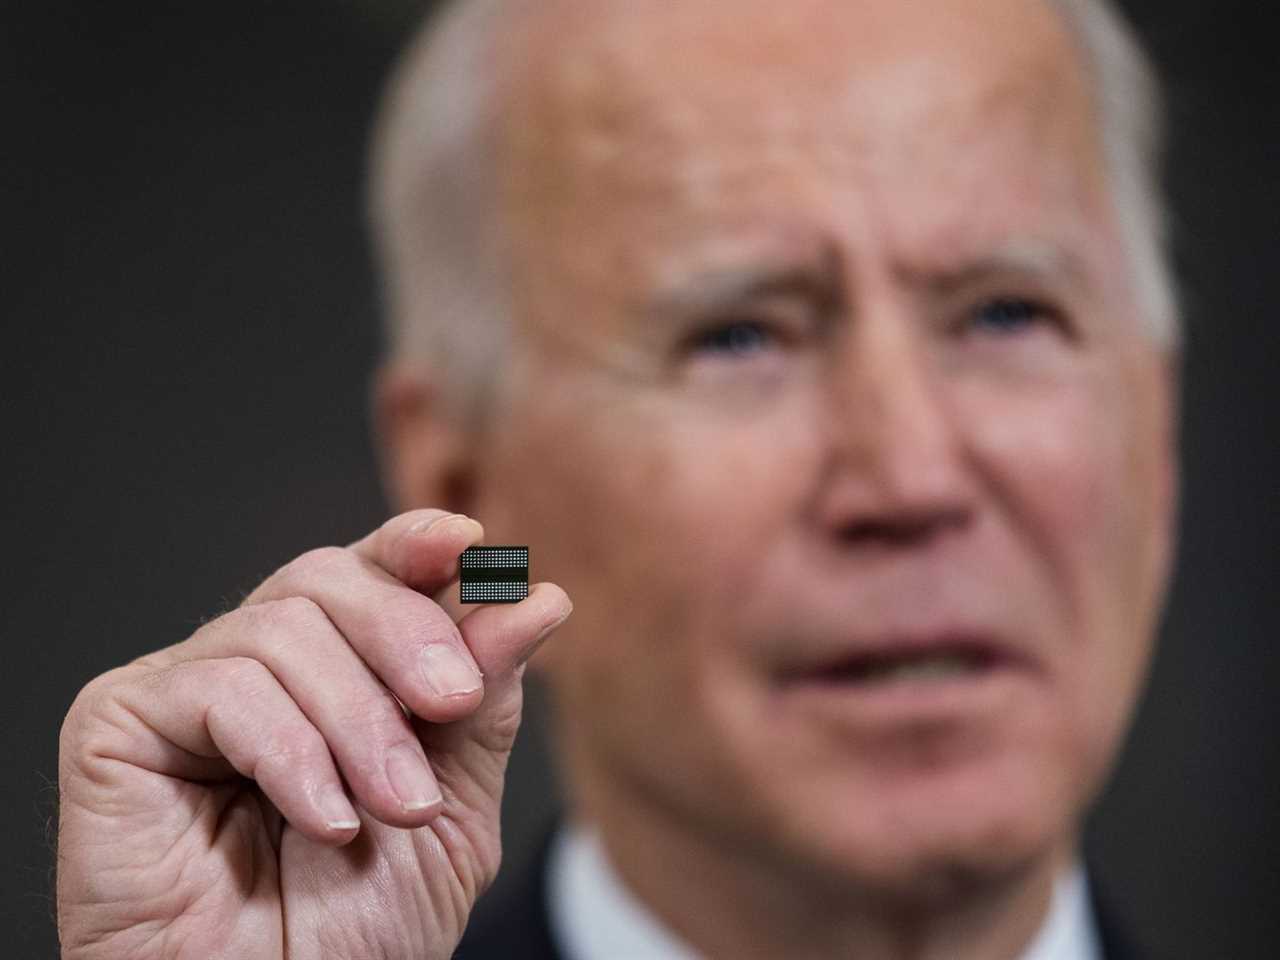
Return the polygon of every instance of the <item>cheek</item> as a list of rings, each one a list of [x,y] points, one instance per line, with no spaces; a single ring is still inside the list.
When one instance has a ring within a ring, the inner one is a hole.
[[[956,391],[956,403],[978,474],[991,492],[990,503],[1017,546],[1051,584],[1058,618],[1075,632],[1086,629],[1106,592],[1099,587],[1112,583],[1126,562],[1127,517],[1134,509],[1132,481],[1125,466],[1125,449],[1133,440],[1125,412],[1117,406],[1115,393],[1088,376],[1075,381],[1019,388],[1017,395],[988,384],[965,385]]]
[[[993,490],[992,502],[1014,546],[1016,562],[1027,562],[1037,573],[1047,608],[1039,613],[1064,703],[1063,734],[1096,765],[1106,761],[1130,709],[1150,651],[1154,598],[1150,589],[1153,545],[1163,532],[1162,519],[1152,505],[1161,498],[1157,448],[1164,434],[1154,428],[1150,406],[1130,380],[1111,369],[1085,370],[1077,381],[1041,385],[1016,399],[976,390],[962,396],[971,442],[983,476]]]

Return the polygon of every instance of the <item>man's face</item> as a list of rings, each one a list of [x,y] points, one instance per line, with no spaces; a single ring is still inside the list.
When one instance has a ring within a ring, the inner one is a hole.
[[[494,542],[530,542],[537,576],[562,583],[576,602],[574,618],[540,655],[558,696],[575,784],[589,798],[621,797],[744,852],[841,877],[907,885],[951,867],[1002,869],[1062,846],[1112,758],[1144,672],[1166,577],[1174,494],[1167,360],[1145,338],[1110,202],[1088,94],[1070,38],[1048,8],[1022,1],[751,3],[559,3],[542,7],[513,74],[503,180],[514,246],[518,334],[499,424],[486,450],[477,511]]]

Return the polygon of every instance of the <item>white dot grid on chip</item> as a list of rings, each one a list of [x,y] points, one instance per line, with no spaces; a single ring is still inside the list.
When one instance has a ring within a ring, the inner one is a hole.
[[[528,547],[478,545],[467,549],[461,557],[460,601],[473,603],[492,602],[517,602],[528,596]],[[484,571],[503,571],[495,580],[484,576]]]
[[[528,565],[528,548],[514,549],[478,546],[469,548],[461,556],[462,566],[469,568],[518,567]]]
[[[467,584],[462,587],[461,593],[463,601],[510,600],[520,600],[528,597],[527,586],[522,584],[514,585],[514,589],[509,588],[495,589],[492,584]]]

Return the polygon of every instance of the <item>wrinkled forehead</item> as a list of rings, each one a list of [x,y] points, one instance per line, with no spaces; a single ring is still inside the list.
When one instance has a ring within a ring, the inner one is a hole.
[[[517,224],[531,231],[516,244],[575,244],[583,231],[594,231],[600,243],[621,222],[638,232],[647,222],[680,215],[687,231],[694,217],[750,216],[751,200],[768,203],[761,182],[811,188],[817,183],[864,184],[871,176],[928,177],[958,193],[971,190],[963,176],[1011,179],[1003,169],[1021,143],[1050,157],[1094,152],[1092,110],[1076,47],[1053,6],[1037,0],[936,0],[925,4],[890,0],[681,0],[537,0],[507,37],[509,77],[504,179]]]

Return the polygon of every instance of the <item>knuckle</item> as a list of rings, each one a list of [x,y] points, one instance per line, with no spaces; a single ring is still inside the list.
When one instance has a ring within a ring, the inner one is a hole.
[[[330,628],[330,623],[324,611],[314,600],[304,596],[290,596],[261,604],[254,608],[251,614],[267,634],[279,640]]]
[[[325,546],[305,552],[288,563],[275,575],[290,583],[307,583],[318,577],[329,576],[335,572],[349,569],[357,563],[354,555],[346,548],[335,546]]]
[[[342,729],[360,731],[359,742],[389,748],[411,737],[412,732],[404,713],[390,696],[366,697],[351,707],[345,708],[339,720]]]
[[[79,690],[65,714],[59,736],[60,750],[65,752],[75,743],[83,740],[85,731],[100,721],[114,689],[121,681],[127,669],[122,667],[108,671],[95,677]]]
[[[237,656],[219,660],[221,682],[229,688],[232,696],[239,698],[260,698],[269,692],[278,685],[274,675],[262,662],[251,657]]]
[[[58,772],[60,786],[84,779],[102,783],[100,757],[114,758],[127,754],[139,735],[139,717],[128,705],[130,687],[143,689],[152,680],[153,672],[143,672],[130,666],[117,668],[95,678],[80,690],[65,716],[59,733]]]
[[[370,612],[370,629],[374,637],[385,644],[399,646],[412,640],[414,649],[434,643],[443,643],[457,644],[462,642],[461,634],[449,616],[429,599],[423,597],[406,598],[404,602],[387,603]]]
[[[59,733],[59,754],[65,757],[75,752],[84,739],[87,728],[90,724],[94,709],[93,704],[99,694],[91,691],[92,683],[81,690],[70,706],[64,717]]]
[[[257,780],[264,776],[288,774],[292,780],[293,775],[302,770],[316,770],[327,765],[330,756],[328,747],[323,738],[315,728],[305,721],[296,721],[280,725],[260,748],[253,760],[252,777]]]
[[[370,610],[367,630],[371,639],[380,647],[393,647],[402,644],[409,638],[415,635],[415,625],[414,618],[406,617],[404,609],[395,609],[398,605],[389,604],[378,609]]]
[[[339,731],[347,747],[343,754],[348,758],[363,757],[372,758],[400,743],[413,738],[413,733],[405,714],[390,695],[362,697],[355,704],[345,706],[333,716],[330,730]]]

